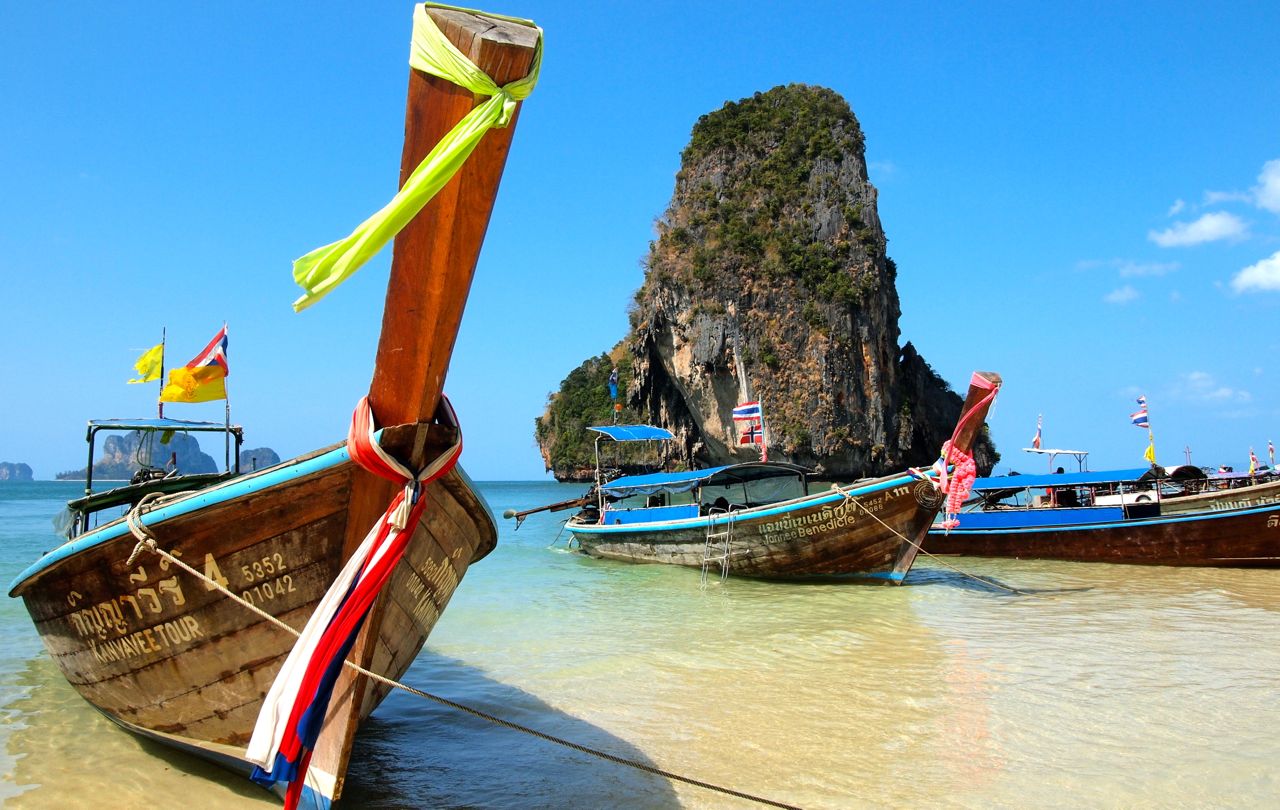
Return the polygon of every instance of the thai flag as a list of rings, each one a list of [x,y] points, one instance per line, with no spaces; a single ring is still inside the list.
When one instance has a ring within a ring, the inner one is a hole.
[[[762,426],[759,420],[753,420],[740,435],[739,440],[739,445],[763,444],[763,433]]]
[[[186,364],[187,368],[195,368],[215,365],[221,367],[224,376],[229,376],[229,368],[227,356],[228,346],[228,338],[227,327],[225,323],[222,328],[204,349],[196,357]]]
[[[753,420],[759,422],[762,418],[762,410],[758,401],[754,401],[741,404],[733,408],[732,417],[735,421],[744,421]]]
[[[1142,428],[1150,428],[1147,410],[1145,409],[1131,414],[1131,420],[1133,425]]]
[[[1035,449],[1041,449],[1042,417],[1040,414],[1037,421],[1037,429],[1032,442],[1032,447]]]

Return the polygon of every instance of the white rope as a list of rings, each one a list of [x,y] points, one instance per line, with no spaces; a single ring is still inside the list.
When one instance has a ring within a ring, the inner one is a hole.
[[[880,524],[891,533],[912,546],[919,552],[929,557],[944,566],[962,575],[989,586],[1001,589],[1017,595],[1027,595],[1023,591],[1003,585],[997,582],[980,577],[963,570],[947,562],[940,557],[927,551],[918,543],[902,534],[881,519],[860,502],[848,491],[834,484],[832,488],[841,494],[847,500],[859,508],[868,516]]]
[[[498,717],[443,697],[426,692],[367,669],[349,660],[343,659],[344,666],[379,683],[435,702],[509,729],[522,732],[546,741],[617,764],[629,767],[655,775],[768,806],[792,809],[791,805],[678,774],[641,762],[617,756]],[[260,617],[298,638],[301,633],[282,621],[235,594],[227,588],[158,546],[154,533],[140,521],[143,507],[151,496],[147,495],[126,517],[131,532],[139,541],[130,558],[130,562],[144,549],[150,550],[215,589]]]

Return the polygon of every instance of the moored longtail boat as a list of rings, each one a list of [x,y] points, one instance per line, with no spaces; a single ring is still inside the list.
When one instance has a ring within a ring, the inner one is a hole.
[[[308,291],[299,307],[328,292],[367,257],[367,246],[395,237],[395,249],[372,385],[353,422],[349,445],[332,447],[253,473],[178,493],[173,478],[123,488],[110,497],[81,499],[77,509],[134,504],[128,516],[88,529],[87,513],[77,524],[85,528],[16,577],[9,594],[22,597],[49,652],[73,687],[108,718],[132,731],[247,773],[253,765],[247,750],[266,697],[296,638],[272,620],[301,630],[349,559],[359,563],[371,527],[402,523],[404,531],[382,530],[399,545],[365,564],[358,576],[386,575],[371,595],[354,586],[342,608],[367,595],[367,611],[347,618],[352,632],[336,655],[388,679],[399,678],[413,660],[470,564],[485,556],[497,542],[492,516],[456,462],[461,440],[441,388],[514,128],[518,104],[536,82],[542,32],[530,23],[449,8],[416,8],[400,195],[347,239],[300,258],[294,274]],[[323,808],[340,796],[354,733],[391,688],[337,663],[325,671],[324,686],[313,690],[324,732],[301,746],[305,758],[286,800]],[[402,492],[411,498],[399,514],[387,507]],[[389,427],[374,435],[371,414]],[[406,487],[405,474],[422,482]]]
[[[958,506],[964,495],[953,489],[951,502],[939,489],[938,472],[906,472],[809,494],[806,471],[790,465],[760,461],[707,470],[622,477],[596,485],[594,503],[569,520],[565,526],[584,553],[597,557],[636,562],[678,564],[729,575],[769,579],[856,578],[901,583],[912,566],[925,534],[945,500]],[[970,451],[1000,385],[999,375],[983,372],[974,374],[953,437],[944,450],[945,466],[972,467]],[[781,498],[780,481],[794,480],[801,489]],[[644,502],[631,507],[627,501],[636,497]],[[659,498],[650,506],[647,498]]]
[[[1142,470],[1006,476],[976,480],[973,489],[977,497],[949,531],[939,526],[929,532],[924,548],[931,553],[1071,561],[1190,566],[1241,567],[1280,567],[1280,504],[1274,503],[1237,508],[1219,509],[1212,498],[1223,493],[1211,493],[1209,500],[1200,500],[1201,512],[1180,508],[1187,497],[1164,498],[1160,496],[1158,478],[1140,484]]]

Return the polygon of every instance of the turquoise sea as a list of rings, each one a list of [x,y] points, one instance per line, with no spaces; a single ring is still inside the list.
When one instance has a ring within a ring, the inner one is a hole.
[[[781,584],[734,580],[700,589],[698,570],[596,561],[566,550],[558,513],[532,516],[518,532],[504,520],[498,549],[469,572],[406,681],[414,686],[584,745],[714,784],[802,807],[1263,807],[1280,803],[1280,571],[1186,569],[974,559],[950,562],[1031,594],[1009,595],[922,558],[903,587]],[[597,759],[397,691],[376,712],[357,738],[344,805],[351,807],[530,807],[739,808],[751,803]],[[101,717],[71,690],[44,652],[20,600],[0,599],[0,803],[7,807],[273,807],[279,802],[237,776],[130,736]],[[6,583],[56,541],[50,519],[79,487],[66,482],[0,483],[0,578]],[[576,497],[582,487],[538,482],[490,482],[479,486],[496,513]]]

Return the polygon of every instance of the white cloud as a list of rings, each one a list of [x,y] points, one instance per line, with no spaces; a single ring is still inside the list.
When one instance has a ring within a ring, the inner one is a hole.
[[[1107,294],[1103,299],[1106,303],[1121,305],[1131,302],[1139,297],[1138,291],[1128,284]]]
[[[1118,271],[1120,277],[1139,276],[1162,276],[1180,269],[1180,263],[1176,262],[1157,263],[1153,262],[1139,262],[1129,259],[1114,258],[1107,260],[1081,260],[1076,263],[1076,268],[1081,271],[1102,268],[1112,268]]]
[[[897,171],[897,166],[891,161],[886,160],[882,161],[870,161],[867,165],[868,173],[878,178],[886,178],[895,175]]]
[[[1137,276],[1163,276],[1178,269],[1180,265],[1176,262],[1158,263],[1142,263],[1125,260],[1114,263],[1122,277]]]
[[[1258,185],[1252,190],[1256,206],[1275,213],[1280,213],[1280,159],[1270,161],[1265,164],[1258,178]]]
[[[1252,204],[1255,200],[1253,193],[1246,192],[1206,191],[1204,194],[1204,205],[1213,205],[1228,202],[1243,202]]]
[[[1280,291],[1280,250],[1271,256],[1243,269],[1231,279],[1232,290],[1237,293],[1241,293],[1253,291]]]
[[[1185,201],[1179,198],[1173,204],[1166,215],[1171,217],[1176,215],[1184,209],[1186,205]]]
[[[1194,371],[1182,375],[1176,393],[1183,398],[1198,401],[1213,403],[1249,403],[1252,399],[1252,395],[1246,391],[1219,384],[1211,374],[1201,371]]]
[[[1186,246],[1221,240],[1238,240],[1247,236],[1247,224],[1235,215],[1225,212],[1215,212],[1205,214],[1191,223],[1177,222],[1170,228],[1160,232],[1150,231],[1147,237],[1161,247]]]

